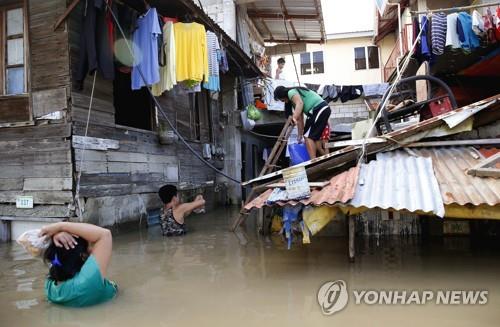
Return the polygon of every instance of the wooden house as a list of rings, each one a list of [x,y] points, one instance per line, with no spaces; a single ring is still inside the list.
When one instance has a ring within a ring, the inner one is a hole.
[[[1,0],[0,5],[0,213],[2,239],[14,237],[28,224],[45,223],[60,219],[71,218],[107,226],[130,221],[146,216],[149,210],[160,206],[157,190],[164,183],[175,183],[184,188],[185,195],[203,191],[211,206],[218,201],[227,201],[220,191],[227,189],[228,183],[194,156],[183,144],[176,140],[166,121],[145,90],[131,94],[127,86],[127,76],[116,76],[114,81],[104,79],[97,73],[92,104],[89,112],[93,76],[87,76],[81,90],[74,77],[80,57],[79,44],[82,12],[86,1],[80,1],[73,10],[66,0]],[[157,97],[166,114],[181,134],[198,153],[202,154],[204,149],[211,162],[231,175],[239,171],[237,156],[239,129],[238,95],[234,89],[237,77],[258,77],[260,72],[253,62],[224,31],[189,0],[149,2],[163,15],[177,18],[189,12],[197,21],[218,34],[230,57],[230,72],[221,77],[222,91],[216,94],[203,91],[192,97],[175,89]],[[143,1],[125,1],[125,5],[140,10]]]

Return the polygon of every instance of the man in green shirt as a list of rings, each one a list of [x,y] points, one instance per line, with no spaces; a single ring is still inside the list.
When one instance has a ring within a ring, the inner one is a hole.
[[[331,112],[329,105],[315,92],[303,87],[297,87],[287,88],[279,85],[274,92],[274,98],[285,103],[293,105],[293,123],[297,125],[298,129],[298,141],[302,143],[302,138],[304,138],[309,155],[311,159],[316,158],[318,150],[322,148],[321,141],[321,136],[328,123]],[[303,115],[307,116],[305,124]]]

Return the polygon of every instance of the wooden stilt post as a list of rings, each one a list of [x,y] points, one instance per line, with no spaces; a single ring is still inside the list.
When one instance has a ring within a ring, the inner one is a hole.
[[[0,241],[5,242],[11,241],[11,221],[7,220],[0,220]]]
[[[355,259],[355,217],[350,215],[349,215],[347,219],[348,219],[348,224],[349,230],[348,235],[349,233],[349,261],[354,263]]]
[[[286,147],[288,138],[290,135],[293,128],[292,121],[292,115],[287,120],[267,160],[258,177],[260,177],[273,171],[280,156],[284,148]],[[232,225],[230,229],[231,231],[235,231],[238,226],[242,223],[248,214],[245,212],[244,206],[249,203],[253,199],[256,194],[256,192],[253,187],[241,209],[239,216],[235,220]]]

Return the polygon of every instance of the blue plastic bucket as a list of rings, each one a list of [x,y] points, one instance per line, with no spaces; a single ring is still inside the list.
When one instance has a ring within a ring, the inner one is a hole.
[[[295,144],[292,144],[288,145],[288,148],[292,165],[296,165],[304,162],[310,160],[310,157],[307,151],[306,145],[303,143],[299,143]]]

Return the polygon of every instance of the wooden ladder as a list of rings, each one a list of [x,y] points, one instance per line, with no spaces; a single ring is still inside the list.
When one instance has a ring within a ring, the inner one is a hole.
[[[258,176],[261,177],[267,174],[272,172],[276,166],[278,160],[287,144],[287,141],[294,127],[292,123],[292,115],[287,120],[279,136],[277,141],[274,146],[269,155],[264,166]],[[245,202],[242,207],[238,216],[232,225],[230,229],[231,231],[235,231],[243,222],[248,214],[244,208],[250,201],[252,201],[256,194],[255,188],[252,188]]]

